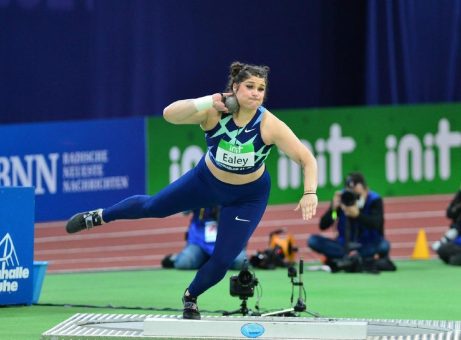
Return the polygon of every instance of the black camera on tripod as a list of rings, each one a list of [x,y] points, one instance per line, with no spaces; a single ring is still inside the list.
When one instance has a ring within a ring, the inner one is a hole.
[[[288,268],[288,277],[291,278],[295,278],[297,275],[297,271],[295,267],[293,266],[295,265],[290,265]]]
[[[245,262],[242,269],[238,275],[234,275],[230,277],[230,295],[235,297],[236,296],[242,299],[246,299],[250,297],[254,296],[254,289],[258,284],[258,280],[253,273],[248,270],[248,265],[246,261]]]
[[[360,195],[351,190],[347,189],[341,193],[340,199],[341,203],[345,205],[346,206],[352,206],[356,204],[356,202],[360,197]]]

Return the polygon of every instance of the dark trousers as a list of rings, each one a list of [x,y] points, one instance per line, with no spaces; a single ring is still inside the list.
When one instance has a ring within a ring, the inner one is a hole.
[[[308,247],[316,252],[321,254],[331,259],[337,259],[342,258],[346,255],[348,255],[345,246],[336,240],[332,239],[319,235],[312,235],[307,242]],[[390,249],[390,244],[387,240],[383,239],[380,242],[361,245],[356,251],[364,258],[372,257],[377,254],[381,257],[388,257]]]
[[[246,245],[250,237],[258,225],[265,211],[269,197],[271,181],[267,171],[258,179],[248,184],[234,185],[222,182],[213,176],[202,158],[197,166],[169,185],[154,195],[138,195],[130,197],[108,208],[103,210],[103,220],[107,222],[122,219],[157,218],[167,216],[184,211],[217,205],[221,206],[218,224],[219,226],[214,251],[208,260],[198,271],[188,289],[191,295],[196,297],[221,280],[233,263],[235,259]]]

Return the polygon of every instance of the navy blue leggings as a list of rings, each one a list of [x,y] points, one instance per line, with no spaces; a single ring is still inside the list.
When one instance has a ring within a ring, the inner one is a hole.
[[[188,289],[192,296],[198,296],[217,283],[223,278],[237,256],[245,246],[259,223],[267,206],[271,182],[267,169],[260,178],[248,184],[240,185],[231,185],[218,180],[213,176],[202,158],[197,166],[153,196],[145,195],[132,196],[110,207],[103,210],[103,220],[107,222],[122,219],[159,218],[180,212],[209,206],[220,205],[221,209],[218,224],[218,232],[214,252],[206,263],[200,268]]]
[[[325,255],[327,258],[334,259],[342,258],[347,255],[346,250],[344,245],[337,240],[328,238],[320,235],[311,235],[307,242],[308,247],[320,254]],[[388,257],[390,250],[390,243],[385,239],[383,239],[377,243],[371,243],[362,245],[357,251],[363,258],[367,258],[372,257],[377,254],[381,257]]]

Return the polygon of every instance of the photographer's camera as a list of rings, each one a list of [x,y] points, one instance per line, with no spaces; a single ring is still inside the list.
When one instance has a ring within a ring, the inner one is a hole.
[[[346,206],[351,206],[355,205],[357,201],[360,197],[360,195],[351,190],[344,190],[341,194],[340,199],[342,204],[343,204]]]

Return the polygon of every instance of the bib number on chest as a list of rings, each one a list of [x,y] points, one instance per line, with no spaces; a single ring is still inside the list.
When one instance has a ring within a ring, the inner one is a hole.
[[[234,168],[248,168],[254,166],[254,147],[252,144],[244,145],[235,145],[223,140],[221,140],[218,146],[216,156],[216,160],[220,163],[226,166]]]

